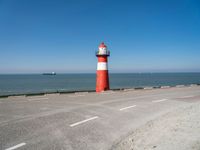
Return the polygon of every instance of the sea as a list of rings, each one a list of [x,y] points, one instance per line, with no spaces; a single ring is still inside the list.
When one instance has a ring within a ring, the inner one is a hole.
[[[9,95],[21,94],[40,93],[57,92],[80,91],[86,91],[95,90],[96,82],[96,74],[61,74],[53,75],[31,74],[11,74],[9,75],[0,75],[0,96]],[[113,89],[133,88],[142,87],[165,86],[187,85],[192,84],[200,84],[200,73],[110,73],[109,76],[110,84],[110,88]]]

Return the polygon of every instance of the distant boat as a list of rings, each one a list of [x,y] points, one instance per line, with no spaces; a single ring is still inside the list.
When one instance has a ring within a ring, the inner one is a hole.
[[[56,72],[52,72],[50,73],[43,73],[43,75],[56,75]]]

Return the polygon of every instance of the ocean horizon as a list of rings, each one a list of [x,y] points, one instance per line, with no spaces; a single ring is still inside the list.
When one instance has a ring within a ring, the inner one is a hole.
[[[27,74],[23,73],[24,74],[0,74],[0,96],[7,95],[23,94],[38,93],[45,93],[69,91],[80,91],[95,90],[96,82],[96,73],[59,73],[56,75],[44,75],[36,73],[31,73]],[[110,79],[110,89],[128,88],[145,87],[152,86],[174,86],[179,85],[200,84],[200,72],[192,72],[182,73],[177,73],[109,73]]]

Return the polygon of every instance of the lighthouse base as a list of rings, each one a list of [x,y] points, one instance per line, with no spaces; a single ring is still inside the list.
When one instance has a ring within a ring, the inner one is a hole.
[[[99,70],[97,71],[96,86],[96,92],[100,92],[105,91],[110,89],[109,86],[109,79],[108,70]]]

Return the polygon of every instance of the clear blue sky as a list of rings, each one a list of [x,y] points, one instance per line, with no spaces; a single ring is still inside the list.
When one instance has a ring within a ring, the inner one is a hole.
[[[109,59],[109,68],[110,72],[200,72],[200,0],[125,0],[121,1],[115,0],[0,0],[0,73],[37,73],[53,71],[60,73],[95,73],[97,60],[94,53],[97,49],[100,42],[104,41],[111,52],[111,56]]]

